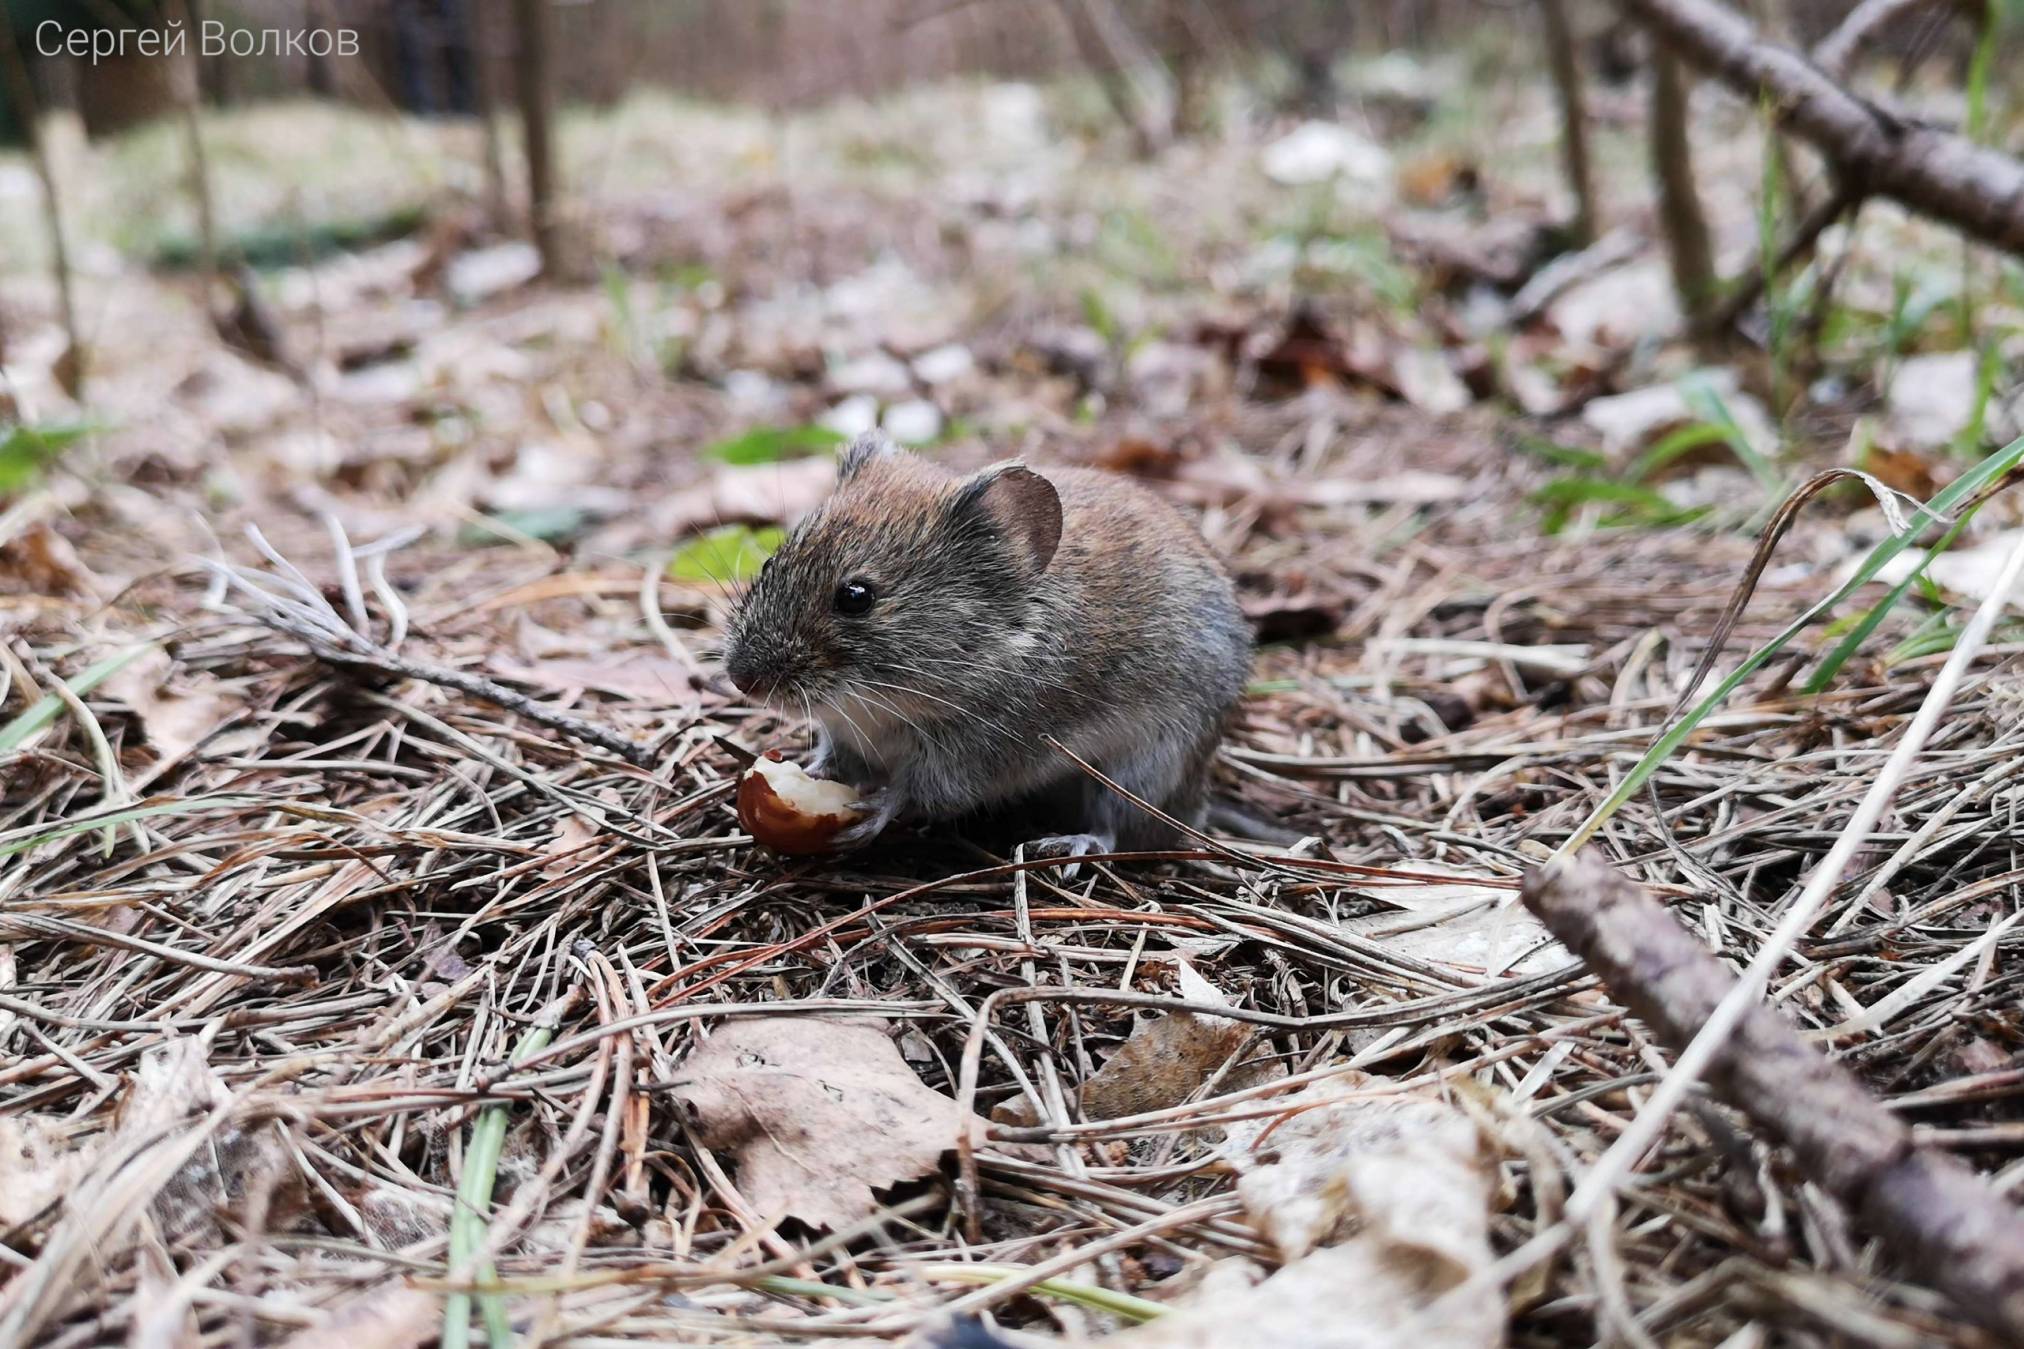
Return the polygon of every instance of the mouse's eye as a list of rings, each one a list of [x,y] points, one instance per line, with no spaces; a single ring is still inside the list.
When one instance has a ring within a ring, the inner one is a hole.
[[[864,615],[873,607],[878,594],[870,582],[854,578],[840,585],[834,597],[834,608],[841,614],[852,616]]]

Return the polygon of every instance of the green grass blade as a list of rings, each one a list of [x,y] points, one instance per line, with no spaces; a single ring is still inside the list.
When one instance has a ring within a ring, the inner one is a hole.
[[[210,808],[252,804],[262,798],[245,794],[218,794],[212,795],[135,804],[112,810],[99,811],[47,826],[29,826],[0,834],[0,858],[16,854],[57,838],[98,829],[112,829],[140,819],[191,812]]]
[[[53,694],[44,697],[0,728],[0,753],[12,752],[42,730],[53,724],[64,709],[63,701]],[[81,697],[143,654],[156,648],[154,643],[142,643],[115,654],[90,667],[74,679],[67,682],[71,691]]]
[[[1851,577],[1792,621],[1767,644],[1752,653],[1693,708],[1659,736],[1617,788],[1563,844],[1557,855],[1570,856],[1589,840],[1726,699],[1745,680],[1846,597],[1874,578],[1881,569],[1915,540],[1924,529],[1938,522],[1981,489],[2024,462],[2024,437],[1976,465],[1914,512],[1905,530],[1878,543]]]
[[[449,1234],[449,1266],[452,1273],[468,1262],[483,1246],[498,1166],[509,1121],[509,1107],[503,1103],[486,1106],[478,1116],[465,1157]],[[468,1349],[471,1294],[455,1293],[446,1297],[443,1332],[439,1341],[443,1349]],[[512,1335],[503,1297],[497,1294],[479,1294],[480,1309],[486,1325],[488,1345],[500,1349],[511,1343]],[[525,1032],[508,1061],[515,1065],[548,1046],[556,1028],[553,1024],[540,1024]],[[489,1261],[477,1270],[478,1277],[489,1281],[495,1276]]]
[[[1932,561],[1950,547],[1965,527],[1973,512],[1966,513],[1925,554],[1914,569],[1868,611],[1842,638],[1801,688],[1808,695],[1817,695],[1826,689],[1846,663],[1867,640],[1908,591],[1923,578]]]
[[[1777,491],[1781,486],[1781,477],[1776,467],[1753,446],[1727,401],[1716,387],[1703,376],[1691,376],[1681,382],[1681,394],[1689,409],[1703,421],[1718,429],[1723,440],[1736,457],[1767,491]]]

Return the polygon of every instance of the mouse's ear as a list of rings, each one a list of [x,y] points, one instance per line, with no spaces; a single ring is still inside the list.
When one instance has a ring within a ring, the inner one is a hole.
[[[956,515],[980,520],[1011,543],[1034,575],[1046,570],[1058,547],[1062,530],[1062,506],[1053,482],[1018,463],[982,471],[966,481],[957,493],[953,507]]]
[[[840,456],[838,475],[839,482],[847,482],[874,460],[902,453],[900,449],[883,431],[873,429],[861,433],[845,449]]]

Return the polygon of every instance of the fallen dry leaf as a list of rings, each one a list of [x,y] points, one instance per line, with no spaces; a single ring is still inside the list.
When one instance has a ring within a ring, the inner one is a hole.
[[[880,1023],[794,1016],[732,1021],[715,1032],[682,1067],[683,1084],[673,1092],[703,1144],[735,1155],[738,1187],[761,1215],[794,1217],[813,1227],[841,1228],[879,1208],[874,1191],[926,1176],[957,1143],[959,1122],[981,1143],[983,1120],[961,1121],[956,1103],[920,1082]]]
[[[1861,466],[1889,487],[1922,501],[1931,497],[1938,489],[1940,481],[1934,472],[1936,466],[1931,458],[1915,450],[1898,450],[1872,445],[1864,457]]]
[[[1250,1031],[1244,1024],[1221,1017],[1177,1012],[1165,1013],[1140,1022],[1081,1089],[1080,1102],[1084,1116],[1090,1120],[1111,1119],[1169,1107],[1186,1101],[1245,1043]],[[1189,1002],[1228,1005],[1221,992],[1198,974],[1186,959],[1176,958],[1177,996]]]
[[[435,1337],[442,1329],[442,1294],[406,1287],[401,1280],[389,1280],[340,1305],[335,1312],[320,1324],[299,1331],[282,1343],[285,1349],[410,1349]]]
[[[102,692],[128,705],[143,733],[153,760],[129,782],[136,787],[165,773],[244,709],[239,697],[219,682],[187,678],[172,681],[175,661],[159,648],[139,657],[107,679]]]
[[[97,592],[96,578],[78,557],[72,545],[45,522],[31,524],[0,545],[0,594],[19,594],[47,597],[70,594],[89,596]]]
[[[0,1230],[15,1230],[32,1219],[69,1191],[89,1166],[97,1145],[81,1146],[72,1138],[76,1128],[66,1120],[37,1113],[0,1117]]]
[[[172,1237],[211,1222],[259,1185],[276,1183],[285,1163],[270,1125],[244,1129],[228,1124],[212,1133],[186,1160],[154,1196],[150,1210],[163,1235]],[[178,1037],[151,1047],[142,1054],[132,1081],[117,1105],[111,1148],[145,1140],[171,1140],[199,1122],[203,1116],[230,1098],[229,1090],[209,1063],[204,1042],[196,1037]],[[284,1218],[278,1208],[269,1211],[268,1221],[280,1226]]]
[[[102,1157],[120,1157],[143,1149],[179,1146],[184,1133],[230,1094],[209,1064],[202,1040],[183,1036],[145,1049],[115,1108],[112,1130],[77,1141],[66,1121],[31,1113],[0,1118],[0,1228],[11,1228],[82,1189],[109,1180],[94,1169]],[[257,1187],[279,1184],[282,1151],[270,1125],[246,1130],[228,1125],[210,1134],[145,1201],[160,1236],[173,1240],[240,1206]],[[130,1227],[113,1240],[102,1242],[97,1255],[108,1260],[135,1235]],[[268,1222],[283,1226],[295,1209],[293,1201],[269,1207]]]
[[[1574,958],[1527,909],[1508,903],[1510,890],[1473,884],[1459,878],[1453,883],[1404,884],[1373,887],[1367,892],[1405,912],[1349,918],[1341,925],[1348,930],[1382,942],[1388,949],[1419,960],[1450,966],[1471,973],[1529,976],[1571,964]]]
[[[1209,1277],[1193,1300],[1167,1317],[1102,1342],[1118,1349],[1350,1349],[1487,1349],[1504,1343],[1507,1317],[1501,1291],[1491,1283],[1473,1297],[1443,1301],[1436,1316],[1427,1315],[1430,1305],[1491,1264],[1488,1221],[1494,1190],[1493,1168],[1477,1129],[1465,1115],[1435,1098],[1420,1095],[1360,1096],[1376,1079],[1336,1078],[1279,1099],[1293,1113],[1233,1125],[1221,1153],[1241,1174],[1237,1191],[1253,1223],[1289,1262],[1254,1287]]]

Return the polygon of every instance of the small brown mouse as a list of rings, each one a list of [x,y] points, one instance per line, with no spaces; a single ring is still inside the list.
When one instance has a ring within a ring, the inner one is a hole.
[[[1173,830],[1087,776],[1043,739],[1049,735],[1132,792],[1190,825],[1203,819],[1209,762],[1251,669],[1252,639],[1228,576],[1197,531],[1172,505],[1130,479],[1097,470],[1000,465],[963,478],[872,433],[857,438],[841,456],[837,491],[790,532],[753,582],[730,621],[724,665],[740,690],[809,716],[819,730],[814,772],[857,785],[876,809],[841,840],[862,844],[897,819],[950,819],[1015,806],[1062,828],[1028,853],[1073,855],[1169,845]]]

